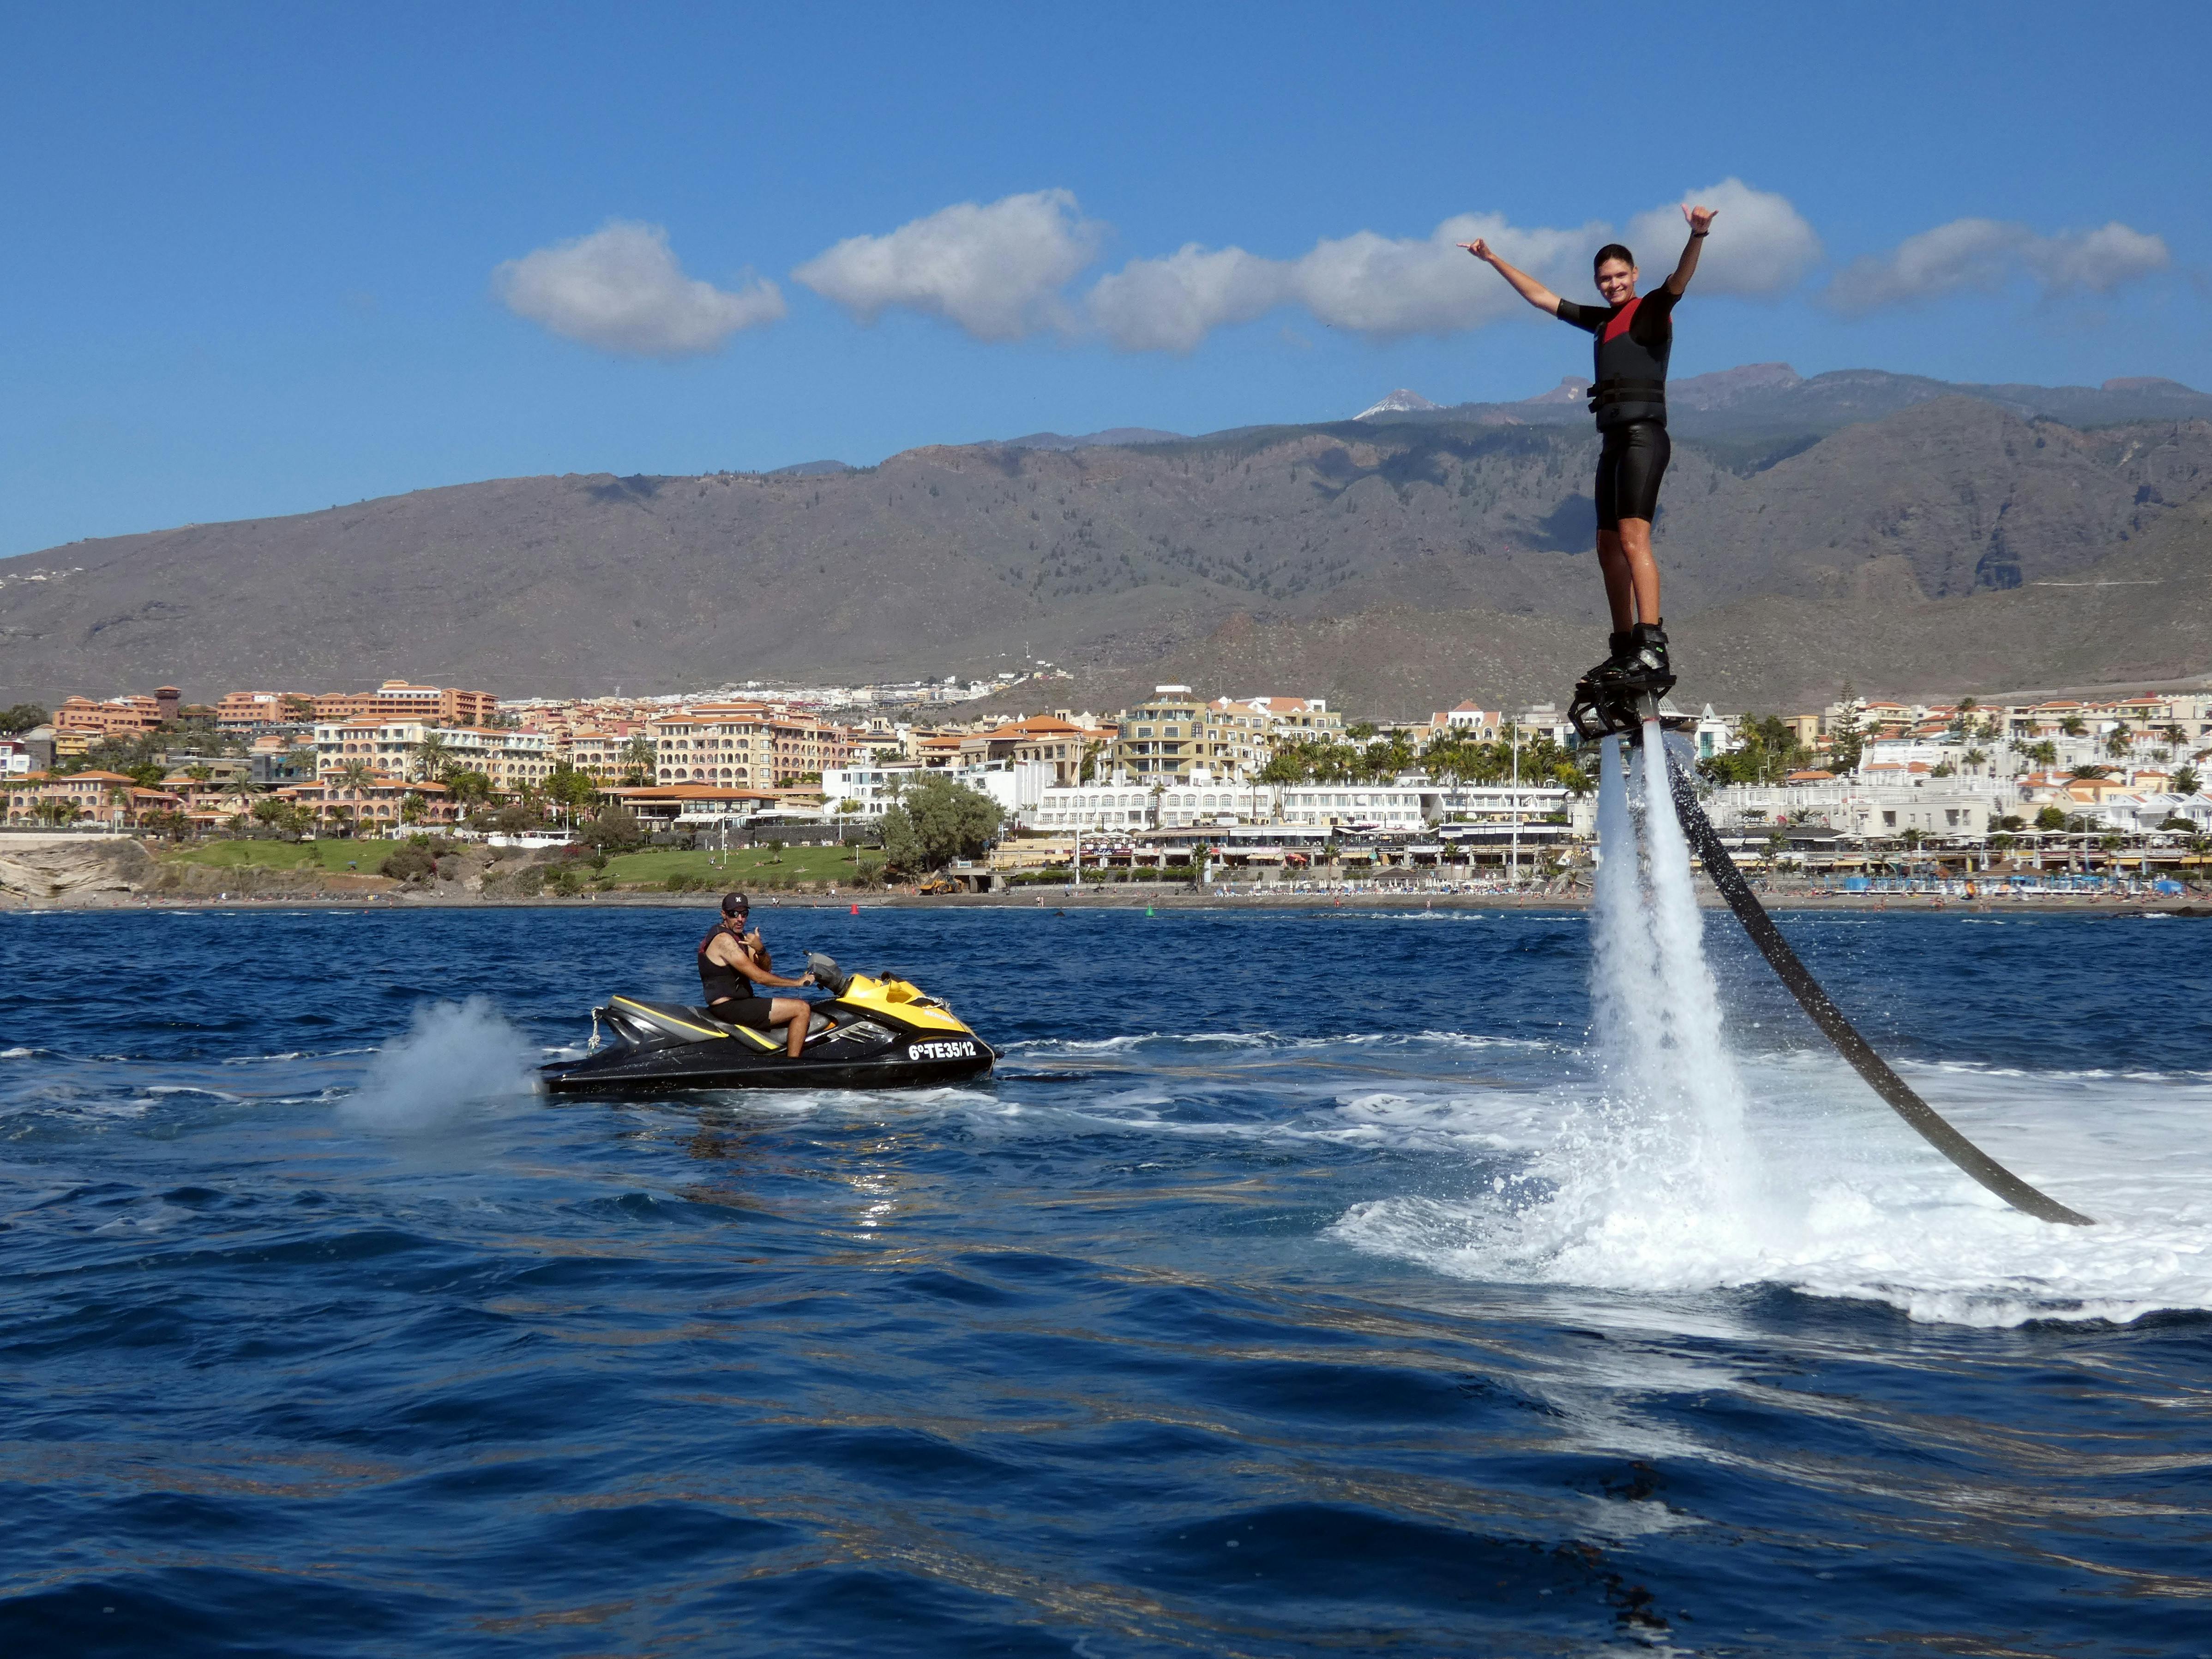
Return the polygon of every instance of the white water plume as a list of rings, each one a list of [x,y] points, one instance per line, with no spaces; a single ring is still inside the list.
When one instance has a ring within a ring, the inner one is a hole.
[[[384,1132],[416,1132],[447,1126],[480,1103],[530,1094],[536,1088],[530,1046],[483,996],[458,1004],[447,1002],[417,1007],[410,1033],[374,1055],[360,1091],[340,1108],[341,1115],[356,1124]]]
[[[1590,927],[1595,1036],[1604,1087],[1587,1123],[1574,1127],[1583,1177],[1608,1211],[1626,1201],[1643,1225],[1711,1225],[1719,1214],[1739,1214],[1752,1196],[1752,1156],[1743,1130],[1743,1085],[1721,1033],[1721,994],[1705,960],[1705,927],[1690,879],[1690,849],[1682,839],[1655,728],[1646,728],[1646,744],[1632,780],[1622,764],[1620,738],[1608,738],[1598,777],[1599,872]]]

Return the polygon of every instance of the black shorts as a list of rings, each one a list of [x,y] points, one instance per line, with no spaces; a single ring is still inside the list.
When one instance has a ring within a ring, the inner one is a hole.
[[[1660,486],[1671,456],[1671,444],[1666,427],[1657,421],[1636,421],[1604,430],[1596,473],[1595,493],[1599,529],[1616,532],[1622,519],[1639,519],[1649,522],[1655,518]]]
[[[741,1025],[764,1031],[771,1029],[772,999],[754,996],[726,1000],[711,1005],[708,1011],[713,1017],[726,1023]]]

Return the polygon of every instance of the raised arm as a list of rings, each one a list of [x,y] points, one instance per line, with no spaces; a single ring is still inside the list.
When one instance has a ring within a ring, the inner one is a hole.
[[[1559,297],[1535,279],[1509,264],[1480,238],[1471,242],[1458,244],[1474,258],[1491,265],[1528,302],[1547,314],[1557,317],[1560,301]]]
[[[1666,281],[1664,287],[1678,299],[1684,294],[1698,266],[1701,243],[1708,234],[1717,210],[1700,206],[1695,207],[1685,204],[1681,210],[1690,227],[1690,234],[1675,270]]]

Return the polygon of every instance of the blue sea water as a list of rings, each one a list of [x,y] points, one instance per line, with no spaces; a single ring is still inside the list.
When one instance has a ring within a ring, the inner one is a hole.
[[[587,1008],[610,990],[689,1000],[701,914],[575,908],[413,913],[9,914],[0,928],[0,1650],[13,1655],[1926,1653],[2212,1654],[2212,928],[2183,919],[1855,915],[1784,918],[1808,962],[1920,1090],[1994,1153],[2100,1224],[2055,1230],[2005,1211],[1915,1140],[1817,1042],[1725,920],[1706,924],[1747,1112],[1729,1145],[1608,1109],[1589,1040],[1589,927],[1576,913],[767,910],[770,945],[910,974],[1009,1053],[994,1080],[955,1090],[590,1102],[528,1093],[530,1069],[588,1035]],[[1719,1206],[1679,1165],[1722,1161],[1741,1201]]]

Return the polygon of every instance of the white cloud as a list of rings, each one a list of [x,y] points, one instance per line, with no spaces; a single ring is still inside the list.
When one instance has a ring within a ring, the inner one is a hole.
[[[685,276],[660,226],[613,220],[597,232],[501,264],[492,274],[493,290],[509,309],[561,336],[610,351],[666,358],[711,353],[738,331],[776,321],[786,313],[785,301],[774,283],[746,275],[732,292]]]
[[[1565,284],[1604,238],[1606,226],[1594,222],[1577,230],[1519,229],[1496,215],[1462,215],[1445,221],[1426,239],[1391,240],[1364,230],[1336,240],[1324,240],[1291,265],[1292,292],[1321,323],[1382,340],[1416,334],[1445,335],[1482,326],[1510,314],[1525,302],[1457,245],[1480,237],[1489,240],[1509,261],[1553,285]]]
[[[2102,294],[2169,265],[2171,254],[2162,239],[2114,222],[2091,232],[2039,235],[2026,225],[1977,218],[1962,218],[1910,237],[1886,255],[1863,257],[1838,274],[1826,290],[1828,302],[1849,314],[1861,314],[1887,306],[1927,301],[1966,288],[1994,292],[2024,274],[2049,297],[2082,289]]]
[[[1711,233],[1702,252],[1693,288],[1697,293],[1757,297],[1781,294],[1796,286],[1820,259],[1823,249],[1816,233],[1784,196],[1750,187],[1735,177],[1685,195],[1682,201],[1717,210]],[[1688,230],[1679,204],[1668,204],[1635,216],[1624,240],[1636,253],[1648,288],[1663,281],[1674,267]]]
[[[1073,193],[1056,189],[1010,197],[985,205],[969,202],[951,206],[882,235],[848,238],[793,271],[793,278],[872,324],[889,307],[902,307],[949,320],[981,341],[1009,340],[1066,323],[1060,290],[1095,258],[1105,227],[1082,218]]]
[[[1091,319],[1123,349],[1189,351],[1214,328],[1251,320],[1281,304],[1300,303],[1321,323],[1381,340],[1422,333],[1443,335],[1485,325],[1522,304],[1509,288],[1476,265],[1458,243],[1486,237],[1511,261],[1550,280],[1562,281],[1603,240],[1606,227],[1595,223],[1571,231],[1515,228],[1496,216],[1462,216],[1445,221],[1426,239],[1390,239],[1364,230],[1340,239],[1324,239],[1296,260],[1273,260],[1235,247],[1210,251],[1193,243],[1165,258],[1133,260],[1120,271],[1100,279],[1087,297]]]
[[[1191,351],[1216,327],[1249,321],[1275,307],[1285,299],[1285,268],[1279,264],[1234,247],[1210,252],[1191,243],[1167,258],[1132,260],[1121,272],[1103,276],[1091,289],[1087,301],[1091,317],[1115,346],[1127,350]]]

